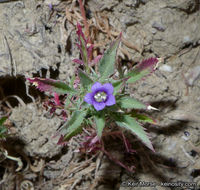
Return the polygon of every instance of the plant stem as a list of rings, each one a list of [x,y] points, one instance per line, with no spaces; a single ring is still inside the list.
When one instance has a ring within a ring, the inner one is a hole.
[[[86,32],[86,37],[89,38],[89,34],[90,34],[89,30],[89,26],[88,25],[86,16],[84,7],[82,1],[83,0],[79,0],[79,4],[82,17],[83,17],[83,21],[86,29],[85,34]],[[90,38],[89,41],[90,43]]]

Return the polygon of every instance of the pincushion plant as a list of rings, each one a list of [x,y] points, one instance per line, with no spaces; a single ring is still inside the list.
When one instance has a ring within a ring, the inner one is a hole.
[[[152,119],[145,115],[138,113],[137,110],[145,110],[156,109],[151,106],[143,103],[129,96],[125,89],[126,84],[133,83],[143,78],[151,73],[155,68],[158,62],[158,58],[150,58],[141,62],[132,70],[126,74],[120,71],[119,77],[116,79],[116,73],[118,72],[115,68],[116,55],[121,39],[121,33],[118,38],[107,50],[103,55],[99,55],[91,61],[93,45],[89,44],[83,33],[80,24],[77,25],[78,30],[77,31],[79,42],[77,45],[80,51],[80,55],[81,59],[75,59],[74,62],[78,64],[76,75],[71,77],[71,79],[68,84],[60,81],[50,79],[38,78],[28,78],[28,80],[36,86],[39,90],[54,93],[54,101],[50,103],[54,111],[58,108],[62,109],[63,113],[65,113],[67,119],[63,125],[59,130],[61,137],[58,144],[61,144],[68,141],[72,137],[82,132],[82,128],[87,129],[87,126],[96,126],[96,134],[87,138],[86,142],[83,142],[84,145],[88,144],[92,145],[101,143],[102,134],[104,130],[110,122],[115,122],[117,126],[127,129],[134,134],[149,148],[153,151],[153,147],[150,140],[143,127],[139,123],[140,121],[154,123]],[[59,95],[64,95],[64,101],[59,101]],[[127,149],[128,145],[128,141],[123,137]],[[98,71],[96,72],[93,65],[98,66]]]

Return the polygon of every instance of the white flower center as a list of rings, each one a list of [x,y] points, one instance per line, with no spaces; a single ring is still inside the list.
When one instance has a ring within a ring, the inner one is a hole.
[[[94,99],[97,101],[95,102],[104,102],[107,98],[107,94],[104,92],[98,92],[94,95]]]

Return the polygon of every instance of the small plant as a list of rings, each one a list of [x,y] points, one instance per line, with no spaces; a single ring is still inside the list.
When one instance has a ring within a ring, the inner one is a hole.
[[[54,99],[50,100],[46,105],[46,107],[51,107],[51,114],[57,109],[62,109],[62,113],[66,121],[59,130],[61,136],[59,140],[58,144],[65,144],[69,139],[87,129],[95,126],[96,132],[90,130],[82,145],[87,152],[93,152],[101,149],[106,154],[112,159],[108,152],[104,148],[102,138],[101,136],[114,135],[123,140],[127,152],[135,152],[131,148],[128,140],[121,131],[112,131],[107,134],[104,129],[114,123],[118,126],[127,129],[137,136],[147,147],[153,150],[153,147],[146,132],[139,122],[145,122],[154,123],[154,120],[143,114],[137,112],[137,110],[146,110],[157,109],[147,104],[143,103],[130,96],[126,91],[126,84],[133,83],[145,77],[155,70],[158,60],[157,58],[152,58],[145,60],[140,63],[132,70],[126,74],[120,69],[118,72],[115,68],[116,56],[119,45],[121,41],[121,35],[112,44],[103,55],[99,55],[91,61],[93,46],[88,41],[83,33],[80,25],[78,23],[77,28],[78,28],[77,33],[79,41],[77,45],[80,51],[81,58],[73,60],[76,63],[82,67],[77,67],[76,73],[68,83],[50,79],[38,78],[28,78],[28,80],[40,90],[52,93],[54,94]]]

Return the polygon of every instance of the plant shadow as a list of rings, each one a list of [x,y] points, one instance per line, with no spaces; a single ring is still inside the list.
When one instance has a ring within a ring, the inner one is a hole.
[[[123,133],[126,134],[126,138],[128,138],[133,146],[133,149],[136,150],[136,153],[132,154],[126,152],[125,147],[123,143],[118,141],[119,154],[123,154],[122,162],[127,166],[134,165],[135,169],[133,173],[128,172],[124,169],[122,170],[122,174],[126,173],[132,181],[136,182],[140,181],[140,175],[145,175],[147,174],[161,183],[164,182],[170,182],[176,176],[180,176],[184,168],[180,167],[176,159],[169,155],[169,157],[158,152],[154,152],[149,149],[141,142],[137,139],[133,135],[126,131]],[[167,137],[172,136],[184,131],[189,125],[189,121],[170,121],[168,125],[159,125],[159,126],[148,124],[142,125],[147,129],[148,133],[153,133],[157,135],[164,135],[167,139]],[[151,105],[161,110],[167,107],[168,111],[172,111],[176,109],[176,101],[172,101],[164,101],[152,102]],[[111,140],[108,147],[108,151],[112,153],[113,149],[112,144],[112,140]],[[159,144],[154,143],[153,146],[155,150],[159,151]],[[155,115],[159,116],[160,112],[153,111],[153,116],[155,112]],[[109,165],[106,171],[110,171]],[[149,111],[145,113],[149,115]],[[119,183],[117,189],[119,189]]]

